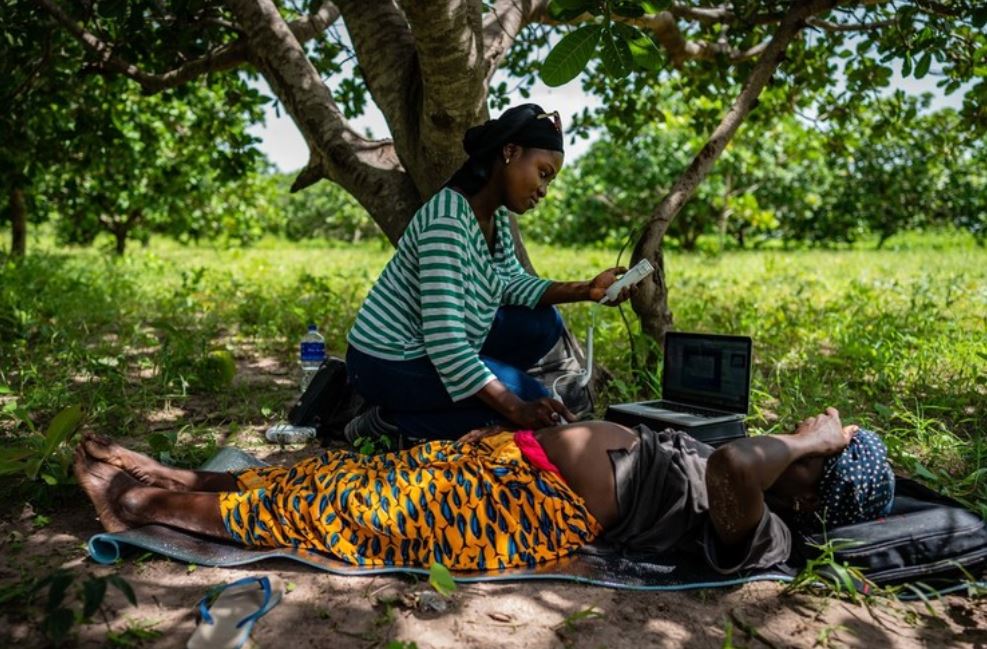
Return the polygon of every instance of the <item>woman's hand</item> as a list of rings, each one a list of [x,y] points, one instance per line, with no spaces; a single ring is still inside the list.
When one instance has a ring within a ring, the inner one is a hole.
[[[602,272],[589,282],[589,299],[598,303],[605,295],[607,289],[619,279],[619,276],[627,272],[626,267],[613,267]],[[614,300],[610,300],[605,304],[608,306],[615,306],[625,301],[636,292],[636,287],[627,287],[622,290]]]
[[[501,425],[492,425],[472,430],[458,439],[457,441],[461,443],[476,443],[488,436],[511,430]]]
[[[520,428],[534,430],[558,425],[576,420],[576,418],[562,402],[548,397],[544,397],[533,401],[522,402],[510,415],[510,420]]]

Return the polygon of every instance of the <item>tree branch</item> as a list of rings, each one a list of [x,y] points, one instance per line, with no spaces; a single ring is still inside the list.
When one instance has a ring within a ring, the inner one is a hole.
[[[709,25],[716,24],[730,23],[736,21],[736,16],[729,5],[721,5],[717,7],[694,7],[677,3],[672,3],[668,9],[669,13],[679,18],[683,18]]]
[[[289,28],[299,43],[304,43],[316,37],[327,29],[338,19],[340,12],[336,5],[328,0],[324,0],[316,12],[307,16],[291,21],[287,23]]]
[[[112,47],[78,24],[53,0],[36,0],[48,13],[88,49],[98,55],[101,69],[122,74],[139,83],[147,92],[154,93],[178,86],[202,75],[236,68],[247,61],[247,47],[242,39],[216,48],[201,58],[195,59],[167,72],[159,74],[145,72],[136,66],[113,54]],[[330,2],[324,2],[316,13],[291,22],[289,27],[300,42],[312,39],[335,21],[339,14],[338,9]],[[231,27],[243,32],[237,25]]]
[[[723,42],[712,42],[687,40],[682,33],[673,14],[667,10],[657,14],[634,19],[620,19],[651,31],[668,54],[673,67],[679,67],[687,60],[711,60],[723,54],[732,62],[741,62],[758,56],[767,47],[767,40],[745,50],[739,50]]]
[[[319,74],[271,0],[226,0],[239,25],[245,26],[251,62],[261,71],[304,137],[315,160],[320,160],[326,176],[346,189],[372,214],[391,216],[377,221],[392,242],[396,242],[420,201],[411,179],[403,170],[390,140],[368,140],[356,133],[347,123]],[[305,175],[311,179],[312,171],[307,171]]]
[[[732,64],[758,57],[768,45],[766,40],[745,50],[740,50],[723,41],[715,42],[689,40],[685,37],[678,24],[677,17],[682,17],[701,22],[720,22],[726,24],[740,21],[730,10],[722,7],[709,9],[687,7],[678,4],[669,10],[636,18],[628,18],[620,16],[612,16],[613,20],[632,24],[652,33],[668,55],[671,63],[675,67],[680,67],[686,60],[713,60],[719,56],[725,56]],[[781,16],[773,14],[763,14],[752,19],[752,24],[764,24],[779,21]],[[534,14],[533,19],[548,24],[559,24],[546,16],[544,12]],[[588,12],[567,22],[576,23],[594,19]]]
[[[663,267],[661,243],[671,221],[681,210],[712,167],[752,109],[783,58],[789,44],[799,33],[809,17],[827,12],[835,6],[839,0],[810,0],[793,3],[753,68],[740,93],[717,127],[688,167],[679,177],[654,211],[636,245],[631,262],[635,263],[642,258],[649,258],[660,271]],[[640,318],[643,332],[657,340],[661,339],[671,322],[671,315],[667,307],[667,293],[663,276],[659,272],[656,277],[639,285],[639,291],[632,299],[632,306]]]
[[[813,17],[806,21],[808,25],[831,32],[850,32],[867,31],[884,28],[893,25],[897,23],[897,19],[892,18],[871,23],[857,23],[853,24],[845,23],[837,23]]]
[[[420,78],[414,40],[406,18],[393,2],[376,0],[337,0],[359,65],[358,69],[375,103],[381,110],[397,149],[413,156],[417,154],[419,147],[417,141],[420,86]],[[409,163],[405,168],[413,168],[415,164]]]
[[[410,166],[424,195],[429,195],[439,188],[464,156],[461,145],[462,133],[487,117],[487,89],[480,0],[446,0],[442,2],[415,0],[398,0],[413,32],[421,83],[420,108],[417,112],[420,164]]]
[[[813,15],[827,11],[837,4],[838,0],[811,0],[810,2],[794,3],[770,40],[767,47],[755,65],[741,92],[703,148],[679,178],[657,208],[648,225],[648,229],[641,240],[659,241],[664,234],[670,221],[692,195],[695,189],[720,155],[752,108],[761,92],[770,80],[784,55],[788,45],[797,35],[807,20]]]
[[[547,9],[548,4],[547,0],[497,0],[492,10],[488,11],[483,20],[483,28],[484,58],[486,66],[485,81],[487,86],[523,27],[541,17]]]
[[[962,15],[962,12],[947,5],[933,0],[915,0],[915,3],[920,7],[927,12],[941,16],[954,18]]]

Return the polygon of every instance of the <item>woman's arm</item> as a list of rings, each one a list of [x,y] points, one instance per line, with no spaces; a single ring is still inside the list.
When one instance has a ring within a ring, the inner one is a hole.
[[[538,302],[538,306],[543,306],[584,301],[599,302],[604,296],[606,291],[627,269],[623,267],[615,267],[604,271],[591,280],[587,281],[565,282],[553,282],[545,291]],[[624,301],[633,294],[633,288],[622,290],[616,300],[606,302],[608,306],[614,306]]]

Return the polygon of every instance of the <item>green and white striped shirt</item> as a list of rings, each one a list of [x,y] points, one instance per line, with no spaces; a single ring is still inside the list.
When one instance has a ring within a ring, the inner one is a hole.
[[[437,369],[443,384],[454,402],[474,394],[496,377],[479,359],[479,352],[490,330],[498,307],[502,305],[520,305],[534,308],[552,281],[528,275],[517,259],[506,208],[498,208],[495,214],[495,251],[491,254],[474,213],[464,195],[444,187],[418,210],[399,242],[395,253],[384,269],[359,311],[347,338],[349,343],[364,353],[387,360],[408,360],[428,356]]]

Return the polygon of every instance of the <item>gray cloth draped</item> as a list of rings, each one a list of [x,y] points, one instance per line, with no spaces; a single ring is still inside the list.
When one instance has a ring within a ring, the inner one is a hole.
[[[602,539],[621,551],[657,553],[685,549],[702,539],[708,503],[705,481],[706,464],[713,448],[680,431],[668,430],[657,432],[639,425],[636,430],[640,437],[639,443],[629,450],[612,450],[609,455],[614,469],[619,516],[619,521],[604,534]]]

